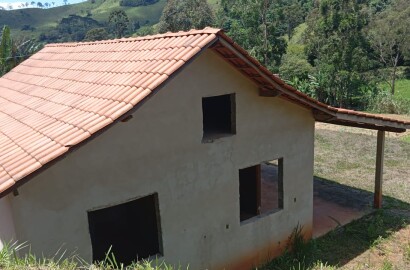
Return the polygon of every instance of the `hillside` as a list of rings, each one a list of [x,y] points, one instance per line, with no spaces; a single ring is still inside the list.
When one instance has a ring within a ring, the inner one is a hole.
[[[166,0],[161,0],[153,5],[134,7],[119,7],[119,0],[95,0],[95,4],[90,1],[77,4],[68,5],[47,9],[32,8],[8,11],[0,10],[0,26],[5,25],[9,25],[15,35],[34,36],[38,36],[41,32],[45,32],[50,29],[56,27],[59,21],[63,18],[72,15],[87,16],[87,14],[91,14],[91,18],[101,22],[107,21],[110,12],[115,9],[120,9],[125,10],[131,22],[132,21],[139,21],[141,25],[148,24],[154,24],[158,22],[166,2]],[[35,29],[32,31],[21,31],[22,27],[27,25]]]

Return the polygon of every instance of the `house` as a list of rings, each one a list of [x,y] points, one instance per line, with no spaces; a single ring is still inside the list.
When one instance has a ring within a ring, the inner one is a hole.
[[[50,256],[61,248],[75,252],[88,261],[103,259],[110,245],[117,259],[125,263],[138,259],[158,257],[174,264],[190,265],[190,269],[247,269],[279,254],[285,248],[288,237],[298,225],[303,226],[303,237],[310,238],[312,233],[314,134],[315,121],[354,126],[379,130],[379,170],[382,166],[384,131],[403,132],[410,127],[410,123],[328,106],[297,91],[272,74],[218,29],[205,29],[143,37],[83,43],[52,44],[47,46],[0,79],[0,242],[6,243],[12,239],[29,242],[33,253]],[[381,196],[381,172],[378,173],[376,197]]]

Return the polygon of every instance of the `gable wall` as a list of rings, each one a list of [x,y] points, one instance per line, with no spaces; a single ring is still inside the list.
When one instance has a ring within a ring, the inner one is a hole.
[[[32,250],[37,253],[52,254],[62,246],[70,251],[74,249],[86,260],[92,260],[91,242],[88,230],[87,211],[121,203],[158,191],[164,259],[172,263],[190,264],[190,269],[216,268],[220,267],[237,268],[237,264],[248,265],[274,255],[297,224],[303,225],[307,236],[311,234],[313,195],[312,191],[314,127],[314,119],[309,111],[281,99],[259,97],[257,87],[211,51],[206,51],[135,112],[132,119],[125,123],[119,123],[40,174],[19,189],[19,196],[11,198],[16,233],[19,240],[32,242]],[[239,221],[239,189],[238,170],[264,161],[284,157],[284,210],[242,225]],[[202,143],[202,96],[236,93],[236,113],[237,135],[222,138],[212,143]]]

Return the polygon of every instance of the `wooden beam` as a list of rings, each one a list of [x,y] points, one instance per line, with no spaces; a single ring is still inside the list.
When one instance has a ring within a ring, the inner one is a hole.
[[[260,87],[259,90],[259,96],[266,97],[276,97],[281,95],[282,93],[282,92],[275,89],[264,87]]]
[[[385,131],[378,131],[377,140],[377,150],[376,163],[375,184],[374,204],[374,208],[378,209],[382,208],[382,195],[383,173],[384,157],[385,137]]]
[[[316,121],[323,122],[327,122],[333,120],[337,119],[336,118],[334,115],[322,112],[322,111],[316,109],[312,109],[312,112],[314,117]]]
[[[317,121],[332,124],[343,126],[356,127],[366,129],[377,130],[393,132],[399,133],[407,131],[404,129],[392,127],[383,126],[373,125],[375,124],[362,123],[348,122],[344,120],[343,121],[338,119],[336,115],[333,119],[324,120],[319,118],[315,118],[316,120]]]

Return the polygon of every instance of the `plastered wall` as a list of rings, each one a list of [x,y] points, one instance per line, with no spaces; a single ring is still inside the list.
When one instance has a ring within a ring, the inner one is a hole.
[[[313,198],[313,164],[314,120],[310,111],[279,98],[259,97],[257,86],[214,53],[206,51],[169,82],[133,114],[133,119],[125,123],[119,123],[34,178],[19,189],[19,196],[10,196],[16,234],[19,241],[29,241],[32,245],[32,251],[41,254],[52,255],[61,247],[70,251],[74,251],[87,260],[93,258],[86,211],[125,202],[158,191],[164,259],[171,263],[189,264],[191,269],[246,269],[275,255],[284,247],[287,237],[298,224],[303,225],[307,237],[311,235]],[[240,224],[239,219],[239,169],[280,157],[284,157],[284,209],[276,213]],[[202,143],[202,97],[236,93],[236,135],[219,139],[211,143]]]
[[[9,195],[0,199],[0,250],[7,244],[13,242],[14,239],[15,241],[15,235],[14,226],[11,209],[10,200],[10,195]]]

